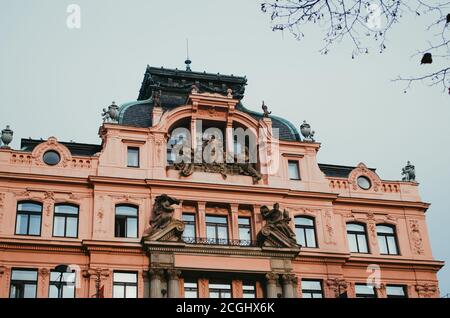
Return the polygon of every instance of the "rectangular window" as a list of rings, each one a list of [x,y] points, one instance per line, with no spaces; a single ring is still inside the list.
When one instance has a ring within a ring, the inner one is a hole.
[[[36,298],[37,284],[37,270],[33,269],[13,269],[11,274],[10,293],[10,298]]]
[[[376,291],[375,293],[375,288],[372,286],[364,284],[355,284],[355,288],[356,298],[377,298]]]
[[[322,282],[319,280],[312,280],[302,279],[301,283],[302,293],[302,297],[305,298],[323,298]]]
[[[198,286],[196,281],[186,281],[185,279],[184,286],[184,294],[185,298],[198,298]]]
[[[138,211],[137,207],[129,205],[116,205],[115,226],[115,237],[137,238],[138,228]]]
[[[64,272],[60,272],[52,271],[50,274],[49,298],[75,298],[75,293],[76,273]]]
[[[288,162],[289,178],[292,180],[300,180],[299,163],[298,161],[290,160]]]
[[[78,235],[78,207],[70,205],[59,204],[54,207],[54,213],[53,236],[60,237],[69,237],[76,238]]]
[[[209,297],[212,298],[231,298],[232,296],[231,288],[231,284],[229,283],[210,282],[209,285]]]
[[[185,227],[182,238],[185,242],[190,243],[195,243],[196,241],[196,228],[195,215],[193,214],[189,214],[183,213],[182,215],[182,219],[185,225]]]
[[[137,147],[128,147],[127,150],[127,166],[130,167],[139,167],[139,148]]]
[[[17,205],[16,225],[16,229],[15,234],[22,235],[39,236],[41,231],[42,206],[40,203],[26,202],[22,202]]]
[[[206,216],[206,226],[207,244],[217,244],[228,245],[228,230],[227,217],[217,216]]]
[[[137,298],[137,272],[114,272],[113,277],[113,298]]]
[[[313,218],[309,217],[304,217],[298,216],[294,218],[295,227],[295,231],[297,243],[304,247],[314,248],[318,247],[317,246],[315,231],[315,223]]]
[[[243,298],[256,298],[256,288],[254,283],[245,283],[244,281],[243,288]]]
[[[238,222],[239,240],[239,244],[242,246],[250,246],[251,244],[251,229],[250,218],[248,217],[238,217]]]
[[[386,285],[386,288],[387,298],[407,298],[406,287],[407,286],[399,285]]]

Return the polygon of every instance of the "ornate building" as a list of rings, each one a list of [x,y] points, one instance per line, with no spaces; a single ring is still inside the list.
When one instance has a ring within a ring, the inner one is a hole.
[[[432,257],[425,216],[429,204],[421,201],[411,163],[404,168],[402,181],[381,180],[377,172],[361,163],[354,167],[318,163],[316,158],[320,147],[309,125],[304,121],[299,132],[288,120],[274,116],[263,102],[263,114],[246,109],[242,102],[247,81],[245,77],[148,67],[137,100],[103,110],[104,121],[99,130],[101,145],[61,142],[53,137],[44,140],[22,139],[20,150],[10,149],[12,130],[6,128],[2,133],[3,145],[0,149],[0,297],[286,297],[439,297],[436,274],[443,264]],[[192,153],[214,144],[214,159],[244,153],[244,161],[231,160],[207,162]],[[214,127],[225,134],[224,142],[220,143],[207,132]],[[240,128],[247,133],[242,143],[231,135],[230,130]],[[194,162],[178,162],[175,157],[181,153]],[[258,141],[257,146],[249,146],[251,137]],[[182,152],[172,150],[181,142]],[[256,162],[248,160],[250,154],[255,154]]]

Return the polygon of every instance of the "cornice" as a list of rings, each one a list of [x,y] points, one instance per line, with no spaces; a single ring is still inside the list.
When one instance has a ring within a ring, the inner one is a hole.
[[[0,171],[0,179],[19,180],[26,180],[27,182],[31,181],[42,182],[67,183],[74,184],[81,184],[85,185],[88,184],[88,178],[82,177],[73,177],[57,175],[44,175],[40,174],[22,173],[15,173]]]
[[[429,203],[417,201],[412,201],[392,200],[378,199],[368,198],[352,197],[348,197],[338,196],[334,203],[343,203],[363,205],[370,205],[372,206],[377,205],[393,207],[409,207],[422,209],[427,210],[431,204]]]

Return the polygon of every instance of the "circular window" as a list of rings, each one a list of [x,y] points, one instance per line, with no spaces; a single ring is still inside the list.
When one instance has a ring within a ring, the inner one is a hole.
[[[363,176],[359,176],[357,179],[358,186],[363,189],[366,190],[370,189],[371,185],[371,183],[369,179],[367,177]]]
[[[48,151],[43,154],[43,161],[48,165],[57,165],[60,161],[61,159],[59,153],[55,151],[51,150]]]

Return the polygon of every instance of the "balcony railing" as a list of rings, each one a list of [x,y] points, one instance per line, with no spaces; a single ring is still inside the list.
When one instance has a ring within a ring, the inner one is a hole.
[[[194,244],[215,245],[233,246],[252,247],[256,247],[257,245],[257,241],[250,240],[228,239],[213,238],[195,237],[185,237],[183,236],[182,238],[185,243],[190,244]]]

